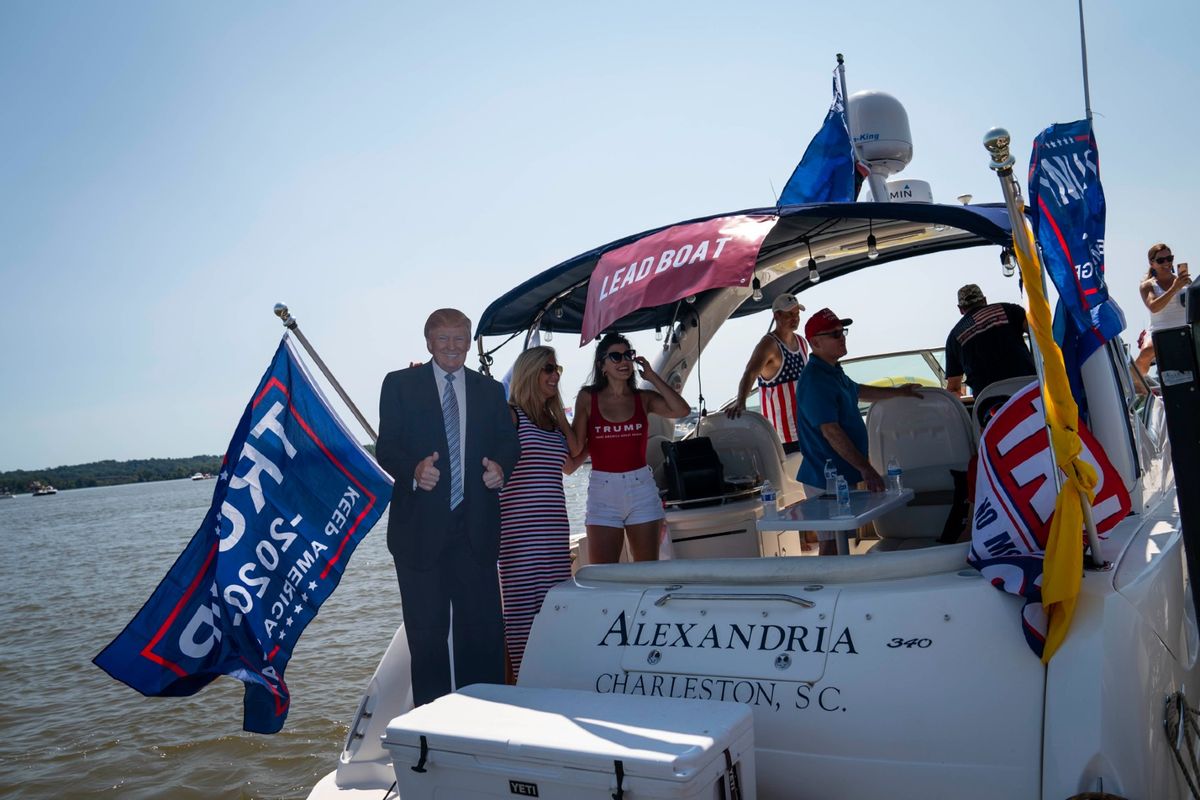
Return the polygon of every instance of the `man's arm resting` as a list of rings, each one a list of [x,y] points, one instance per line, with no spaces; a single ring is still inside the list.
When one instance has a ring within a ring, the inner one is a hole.
[[[946,390],[958,396],[963,396],[963,375],[959,375],[955,376],[947,376],[946,381]]]
[[[820,424],[820,430],[825,439],[837,454],[849,463],[863,475],[869,489],[876,491],[882,490],[884,484],[879,474],[871,465],[865,455],[860,452],[837,421]]]
[[[893,397],[905,396],[912,397],[919,397],[917,384],[910,383],[895,387],[882,387],[863,385],[859,385],[858,390],[859,398],[871,402]]]

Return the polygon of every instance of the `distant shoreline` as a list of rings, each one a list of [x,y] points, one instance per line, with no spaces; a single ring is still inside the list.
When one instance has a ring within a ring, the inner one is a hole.
[[[222,459],[220,455],[199,455],[183,458],[160,458],[123,461],[109,460],[35,470],[17,470],[0,472],[0,493],[26,494],[31,492],[35,485],[48,485],[60,490],[122,485],[188,478],[197,473],[212,474],[219,472]]]

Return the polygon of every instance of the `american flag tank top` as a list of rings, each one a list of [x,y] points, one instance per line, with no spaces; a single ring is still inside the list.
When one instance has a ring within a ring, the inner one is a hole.
[[[782,443],[786,444],[797,441],[798,436],[797,432],[796,383],[808,358],[808,347],[803,337],[797,336],[798,347],[796,351],[789,350],[776,334],[770,334],[779,346],[783,359],[783,364],[779,371],[770,381],[758,380],[762,413],[777,431]]]

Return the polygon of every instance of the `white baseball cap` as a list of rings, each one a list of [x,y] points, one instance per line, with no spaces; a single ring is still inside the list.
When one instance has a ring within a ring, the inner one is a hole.
[[[776,297],[772,304],[772,312],[784,312],[792,310],[795,307],[804,312],[805,308],[792,293],[783,293]]]

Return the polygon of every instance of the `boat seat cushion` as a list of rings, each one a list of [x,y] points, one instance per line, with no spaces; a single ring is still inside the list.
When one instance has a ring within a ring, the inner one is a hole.
[[[897,397],[875,402],[868,413],[869,456],[872,464],[882,475],[889,460],[895,457],[903,471],[903,484],[917,493],[913,502],[876,520],[875,529],[882,540],[907,539],[928,540],[932,543],[958,540],[967,513],[965,472],[975,451],[975,439],[971,420],[961,401],[954,395],[941,389],[921,389],[919,398]]]

